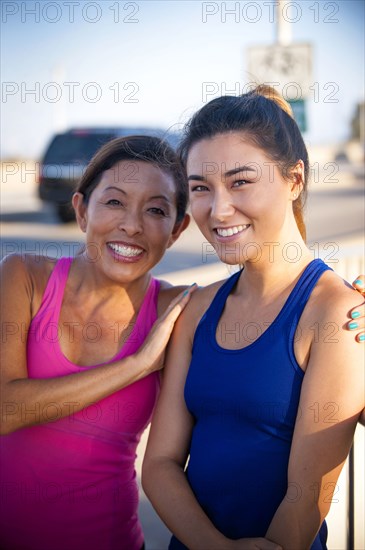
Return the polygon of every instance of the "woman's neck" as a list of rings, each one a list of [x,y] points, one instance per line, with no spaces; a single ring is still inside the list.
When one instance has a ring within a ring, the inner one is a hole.
[[[101,303],[110,304],[117,303],[119,308],[123,304],[129,305],[138,304],[147,290],[152,275],[148,272],[137,279],[126,283],[118,282],[107,277],[101,272],[97,268],[96,264],[90,262],[80,255],[74,259],[70,272],[69,288],[74,296],[77,296],[78,300],[85,301],[85,303]]]
[[[238,287],[239,292],[249,293],[254,300],[259,299],[270,300],[278,295],[290,286],[299,276],[308,264],[313,258],[312,254],[301,239],[297,241],[291,241],[284,245],[278,242],[274,243],[266,243],[266,249],[258,260],[254,261],[247,261],[239,282]]]

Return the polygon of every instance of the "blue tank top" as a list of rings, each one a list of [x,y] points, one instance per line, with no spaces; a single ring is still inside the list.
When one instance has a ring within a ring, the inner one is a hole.
[[[313,289],[323,272],[330,268],[320,260],[314,260],[306,267],[277,317],[267,329],[245,348],[232,350],[222,348],[216,341],[216,330],[228,296],[236,285],[241,272],[234,274],[220,288],[198,325],[193,343],[192,358],[185,386],[185,399],[187,407],[195,421],[191,443],[187,475],[188,480],[198,501],[217,529],[230,539],[249,537],[264,537],[275,513],[287,491],[287,471],[291,445],[304,373],[297,363],[294,353],[294,339],[300,317]],[[312,546],[312,550],[322,550],[326,548],[327,527],[324,523]],[[169,549],[186,548],[173,536]],[[301,497],[301,487],[292,487],[292,500]],[[253,323],[240,327],[238,322],[234,330],[255,330]]]

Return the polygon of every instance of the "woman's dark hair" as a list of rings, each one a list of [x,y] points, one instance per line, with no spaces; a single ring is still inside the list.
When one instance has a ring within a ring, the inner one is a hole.
[[[91,194],[98,184],[104,171],[110,169],[117,163],[121,161],[141,161],[153,164],[172,177],[175,183],[176,193],[177,221],[181,221],[185,215],[188,199],[188,191],[185,172],[175,151],[171,148],[167,142],[157,137],[138,135],[116,138],[108,142],[100,148],[91,160],[78,184],[76,191],[82,194],[84,198],[84,202],[88,204]]]
[[[292,170],[301,158],[304,164],[304,174],[303,189],[299,196],[293,203],[293,210],[297,225],[304,240],[306,239],[306,231],[303,216],[303,210],[306,198],[309,172],[309,161],[306,147],[299,129],[293,117],[291,107],[277,91],[268,85],[259,85],[253,90],[241,96],[222,96],[211,101],[195,113],[184,129],[184,135],[178,151],[182,162],[185,167],[189,151],[194,144],[203,139],[230,132],[244,132],[255,145],[261,148],[270,159],[277,164],[284,178],[288,179]]]

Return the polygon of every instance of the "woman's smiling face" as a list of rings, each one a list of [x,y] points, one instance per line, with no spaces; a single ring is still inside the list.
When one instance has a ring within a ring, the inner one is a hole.
[[[86,235],[86,242],[88,257],[97,259],[104,273],[112,279],[120,281],[134,280],[148,272],[162,257],[166,250],[175,241],[177,211],[176,204],[176,187],[173,177],[151,163],[140,161],[126,161],[117,162],[111,169],[104,171],[100,180],[90,197],[88,205],[80,204],[80,195],[76,206],[81,214],[80,225]]]
[[[288,219],[293,218],[291,186],[283,178],[278,167],[265,155],[264,151],[257,147],[242,134],[237,132],[230,132],[199,141],[191,147],[187,161],[191,210],[194,219],[207,240],[213,245],[222,261],[231,264],[241,263],[257,258],[257,249],[281,240],[287,236],[285,230]]]

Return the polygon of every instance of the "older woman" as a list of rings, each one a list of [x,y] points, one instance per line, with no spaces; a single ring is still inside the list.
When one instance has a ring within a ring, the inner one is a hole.
[[[2,419],[1,460],[2,498],[0,536],[0,548],[30,550],[107,550],[117,549],[140,550],[143,544],[143,535],[137,514],[138,494],[134,465],[136,448],[142,432],[149,421],[159,390],[163,353],[175,320],[188,301],[191,290],[184,291],[152,278],[150,271],[189,223],[185,212],[187,197],[186,182],[175,153],[158,138],[136,136],[114,140],[103,147],[90,163],[73,198],[78,223],[87,238],[84,250],[74,258],[51,259],[29,255],[7,257],[2,264],[1,302],[3,325],[1,358]]]

